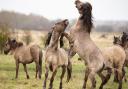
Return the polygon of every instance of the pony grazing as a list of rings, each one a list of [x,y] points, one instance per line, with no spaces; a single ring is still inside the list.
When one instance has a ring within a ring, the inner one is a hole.
[[[93,26],[92,17],[92,8],[91,4],[87,2],[85,3],[82,2],[78,0],[76,0],[75,3],[77,9],[80,15],[77,22],[76,23],[71,29],[70,31],[70,35],[69,35],[66,33],[64,34],[67,39],[69,40],[70,46],[70,50],[69,55],[72,56],[76,53],[80,56],[80,58],[84,60],[85,64],[87,65],[86,68],[85,74],[84,78],[83,89],[86,89],[86,85],[88,78],[89,77],[91,81],[92,85],[91,83],[91,89],[94,89],[96,87],[96,83],[95,76],[98,72],[98,74],[103,70],[104,66],[104,58],[101,51],[100,50],[95,44],[92,40],[90,36],[90,33]]]
[[[46,45],[48,44],[47,48],[46,49],[44,57],[45,59],[45,70],[46,70],[45,74],[45,78],[44,82],[43,89],[46,89],[46,84],[48,76],[49,70],[52,71],[52,75],[50,79],[49,89],[52,89],[53,88],[53,84],[54,78],[57,72],[58,67],[61,67],[62,69],[62,73],[60,79],[60,84],[59,89],[62,89],[62,81],[67,67],[68,73],[69,76],[67,81],[69,81],[69,80],[71,76],[70,70],[69,68],[70,64],[70,60],[68,60],[68,56],[65,50],[59,46],[58,45],[59,40],[62,35],[62,34],[65,30],[69,22],[67,21],[69,20],[64,20],[62,21],[57,23],[53,26],[51,34],[48,38],[47,41]],[[49,41],[51,42],[48,42]]]
[[[28,76],[27,68],[26,64],[31,64],[29,63],[35,62],[36,66],[36,77],[35,75],[36,79],[38,75],[39,79],[41,79],[42,69],[42,54],[43,56],[41,48],[37,45],[25,46],[25,44],[24,46],[22,42],[18,42],[14,39],[10,39],[10,37],[6,43],[4,50],[4,53],[7,54],[11,51],[15,52],[14,53],[14,55],[16,66],[16,77],[14,78],[18,78],[18,76],[19,64],[22,63],[24,67],[24,71],[26,72],[26,76],[28,80],[29,78],[29,74]]]

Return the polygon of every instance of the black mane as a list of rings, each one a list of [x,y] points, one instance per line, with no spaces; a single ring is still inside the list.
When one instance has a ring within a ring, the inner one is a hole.
[[[45,46],[46,48],[49,44],[51,39],[52,33],[53,32],[49,32],[47,36],[46,43],[45,41]]]
[[[46,40],[45,46],[46,48],[49,44],[51,39],[52,33],[53,32],[49,32],[48,35],[48,36]],[[64,46],[63,37],[65,36],[62,34],[60,38],[60,48]]]
[[[83,5],[83,11],[82,9],[83,12],[82,17],[81,15],[80,20],[83,20],[83,25],[86,25],[87,28],[89,33],[91,32],[91,29],[93,26],[92,13],[92,7],[90,3],[86,3],[84,4]]]

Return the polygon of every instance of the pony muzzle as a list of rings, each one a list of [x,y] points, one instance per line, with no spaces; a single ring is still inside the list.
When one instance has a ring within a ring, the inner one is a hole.
[[[66,25],[70,24],[69,23],[68,19],[66,19],[64,20],[65,24]]]

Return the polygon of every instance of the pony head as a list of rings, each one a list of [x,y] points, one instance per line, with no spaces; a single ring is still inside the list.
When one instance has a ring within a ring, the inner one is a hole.
[[[59,22],[55,23],[56,24],[52,27],[53,31],[62,32],[65,30],[69,23],[70,22],[66,19],[64,20],[63,20]]]
[[[118,37],[114,36],[113,44],[117,44],[121,45],[122,44],[120,38],[121,37]]]
[[[7,54],[12,50],[17,49],[15,48],[23,45],[23,43],[21,42],[17,42],[16,39],[12,39],[8,38],[8,40],[7,40],[5,45],[4,48],[4,53]]]

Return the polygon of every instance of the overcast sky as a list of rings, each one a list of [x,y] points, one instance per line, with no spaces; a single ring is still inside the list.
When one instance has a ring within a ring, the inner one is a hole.
[[[66,18],[68,19],[77,18],[79,15],[76,8],[75,9],[74,1],[76,0],[0,0],[0,10],[5,10],[14,11],[27,14],[33,13],[36,14],[41,15],[49,19],[58,19],[58,18],[62,19]],[[83,1],[88,1],[92,3],[93,9],[93,16],[95,20],[128,20],[128,0],[80,0]]]

